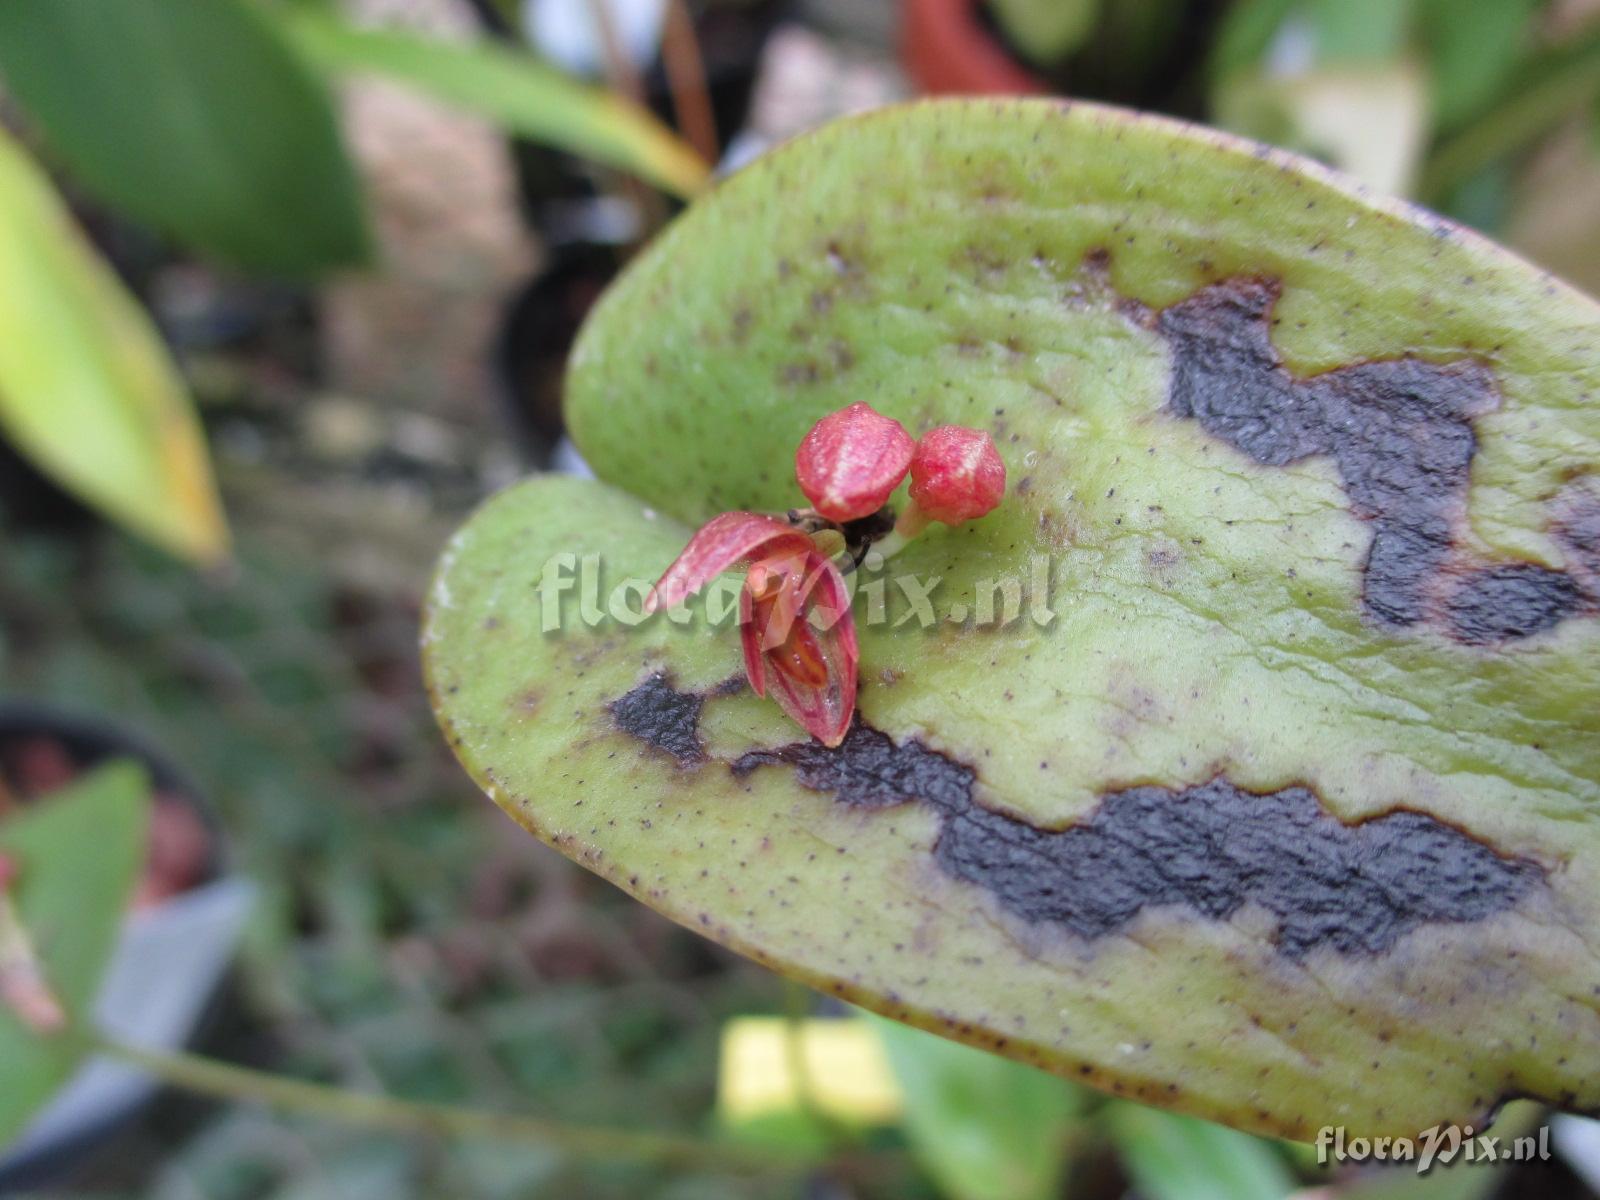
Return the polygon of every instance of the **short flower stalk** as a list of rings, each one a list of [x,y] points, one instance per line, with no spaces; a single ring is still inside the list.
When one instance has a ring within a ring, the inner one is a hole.
[[[986,515],[1000,503],[1005,490],[1005,468],[991,437],[981,430],[945,425],[914,440],[900,423],[859,402],[822,418],[796,450],[796,481],[812,507],[778,516],[744,511],[723,512],[705,524],[652,588],[645,602],[646,613],[675,606],[723,572],[741,564],[748,567],[740,598],[740,630],[747,679],[758,696],[770,696],[789,717],[824,745],[837,746],[845,738],[854,717],[859,677],[859,646],[844,577],[874,544],[886,557],[935,521],[954,525]],[[888,498],[910,475],[910,497],[897,523],[887,509]]]

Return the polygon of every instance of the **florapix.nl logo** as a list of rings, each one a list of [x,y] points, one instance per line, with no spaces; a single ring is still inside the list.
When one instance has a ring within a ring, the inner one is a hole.
[[[1048,554],[1033,554],[1016,570],[952,588],[942,576],[888,571],[885,559],[869,551],[858,569],[845,576],[858,626],[930,629],[940,624],[999,629],[1023,621],[1045,628],[1057,618],[1051,597],[1056,565]],[[539,584],[541,630],[548,635],[576,627],[596,628],[610,623],[631,628],[657,619],[684,626],[698,619],[714,629],[738,621],[740,582],[732,575],[717,578],[679,605],[655,614],[645,612],[645,601],[655,580],[631,576],[618,577],[601,555],[563,552],[552,555],[541,566]]]
[[[1371,1161],[1391,1163],[1416,1163],[1417,1174],[1425,1174],[1436,1165],[1450,1165],[1456,1162],[1486,1164],[1550,1159],[1549,1129],[1546,1124],[1524,1135],[1507,1137],[1477,1132],[1472,1126],[1436,1125],[1421,1132],[1416,1138],[1348,1136],[1343,1126],[1325,1126],[1319,1129],[1315,1143],[1318,1164]]]

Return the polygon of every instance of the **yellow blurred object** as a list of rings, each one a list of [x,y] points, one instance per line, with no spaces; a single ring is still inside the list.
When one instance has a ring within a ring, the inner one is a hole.
[[[885,1124],[899,1118],[904,1100],[877,1034],[866,1022],[856,1018],[789,1020],[779,1017],[746,1017],[728,1021],[722,1033],[718,1095],[718,1111],[725,1122],[735,1124],[779,1113],[810,1110],[828,1118],[858,1124]]]

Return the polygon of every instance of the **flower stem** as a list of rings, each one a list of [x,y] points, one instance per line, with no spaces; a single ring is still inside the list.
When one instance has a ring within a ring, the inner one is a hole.
[[[914,499],[909,498],[896,523],[893,536],[902,539],[900,544],[920,534],[931,520]]]
[[[819,1165],[814,1158],[773,1146],[751,1147],[721,1144],[684,1136],[586,1126],[399,1099],[287,1078],[187,1053],[153,1052],[99,1037],[89,1039],[88,1049],[136,1068],[169,1085],[222,1099],[261,1104],[276,1110],[316,1116],[400,1134],[487,1139],[543,1145],[583,1159],[622,1159],[655,1166],[711,1169],[744,1173],[792,1173]]]

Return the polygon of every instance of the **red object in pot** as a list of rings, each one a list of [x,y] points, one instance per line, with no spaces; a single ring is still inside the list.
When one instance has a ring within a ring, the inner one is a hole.
[[[1045,83],[1016,60],[979,18],[978,7],[982,0],[901,0],[902,54],[907,71],[920,90],[928,94],[976,94],[1031,95],[1049,92]]]

